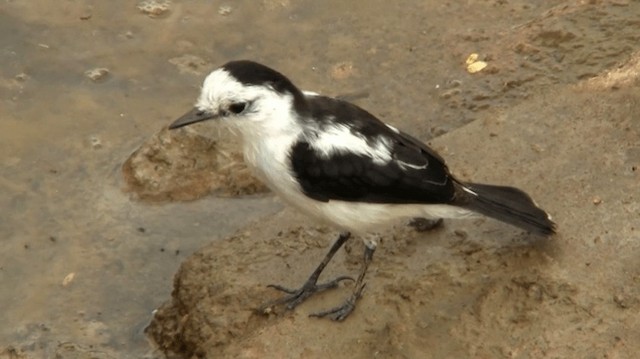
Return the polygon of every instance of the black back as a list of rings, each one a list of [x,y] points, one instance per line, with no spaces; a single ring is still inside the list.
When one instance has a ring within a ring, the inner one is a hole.
[[[312,117],[307,117],[307,121],[315,121],[319,131],[336,123],[348,126],[353,132],[363,136],[372,144],[381,135],[390,140],[392,160],[385,164],[376,163],[370,157],[349,152],[335,153],[326,159],[313,148],[314,133],[307,134],[293,146],[290,157],[294,173],[306,195],[320,201],[338,200],[377,203],[421,203],[425,204],[448,203],[454,199],[456,194],[456,185],[441,157],[421,142],[405,133],[396,133],[375,117],[366,111],[349,103],[326,97],[316,96],[307,99]]]

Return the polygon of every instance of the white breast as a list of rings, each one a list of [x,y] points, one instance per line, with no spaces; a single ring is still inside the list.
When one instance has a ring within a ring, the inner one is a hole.
[[[285,201],[305,211],[304,207],[309,207],[303,202],[312,201],[304,195],[291,170],[289,154],[291,148],[298,139],[301,131],[297,132],[293,132],[279,133],[268,136],[253,136],[249,139],[245,133],[244,146],[244,157],[247,164],[252,170],[254,174]]]

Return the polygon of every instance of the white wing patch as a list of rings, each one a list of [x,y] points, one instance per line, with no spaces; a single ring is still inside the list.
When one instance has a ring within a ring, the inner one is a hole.
[[[461,188],[466,192],[471,194],[475,196],[478,196],[478,194],[470,189],[464,186]]]
[[[428,163],[426,163],[423,165],[417,165],[408,163],[403,161],[397,160],[396,161],[398,165],[399,165],[401,169],[405,170],[408,168],[417,170],[426,169],[428,165]]]
[[[390,125],[385,123],[386,126],[392,131],[397,134],[401,133],[400,132],[398,129],[393,126]]]
[[[311,140],[309,144],[323,156],[328,157],[336,153],[342,154],[347,153],[353,153],[359,155],[363,155],[371,158],[375,164],[384,165],[391,161],[392,157],[390,149],[391,143],[389,139],[383,136],[377,136],[373,141],[369,140],[364,136],[353,132],[348,126],[341,124],[336,124],[325,128],[319,133],[317,138]]]

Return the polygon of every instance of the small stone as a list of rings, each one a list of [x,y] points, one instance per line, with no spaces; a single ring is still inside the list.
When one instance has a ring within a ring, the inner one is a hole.
[[[85,76],[86,76],[92,80],[92,81],[97,82],[101,81],[107,78],[109,71],[107,68],[96,68],[85,71]]]
[[[467,67],[467,71],[470,73],[476,73],[482,70],[488,66],[487,62],[483,61],[478,61],[479,55],[480,54],[475,53],[471,53],[468,57],[465,62]]]
[[[220,6],[218,10],[218,14],[222,16],[226,16],[230,14],[232,11],[233,10],[231,6],[225,5],[221,6]]]
[[[599,197],[597,196],[593,198],[592,201],[594,205],[598,205],[602,203],[602,199]]]
[[[74,281],[76,273],[72,272],[65,276],[62,282],[62,286],[65,287],[69,286],[73,281]]]
[[[467,71],[470,73],[476,73],[481,71],[489,65],[486,62],[482,61],[477,61],[467,66]]]
[[[618,293],[613,296],[613,300],[616,305],[621,309],[625,309],[629,308],[631,303],[630,302],[628,296],[624,293]]]
[[[479,56],[477,53],[471,53],[468,57],[465,62],[467,65],[471,65],[472,64],[478,60]]]
[[[27,80],[28,80],[29,76],[25,73],[19,73],[14,77],[16,81],[17,80],[23,82]]]
[[[138,3],[137,8],[143,13],[147,15],[152,18],[157,18],[166,15],[170,10],[171,1],[166,0],[146,0]]]
[[[99,137],[95,136],[91,136],[90,139],[91,146],[95,149],[103,148],[102,147],[102,143]]]

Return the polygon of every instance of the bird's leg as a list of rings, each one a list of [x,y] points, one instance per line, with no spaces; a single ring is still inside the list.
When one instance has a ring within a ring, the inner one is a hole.
[[[346,276],[341,276],[329,282],[321,284],[317,284],[319,276],[335,254],[350,237],[350,232],[342,232],[334,243],[329,251],[318,266],[303,285],[300,289],[291,289],[278,285],[268,285],[270,287],[289,294],[281,298],[263,305],[259,310],[264,313],[270,308],[276,305],[285,304],[288,310],[294,308],[315,293],[337,287],[340,282],[344,280],[353,280],[353,278]]]
[[[370,240],[365,242],[364,260],[359,274],[354,287],[354,290],[351,295],[347,298],[343,304],[328,310],[312,314],[309,316],[320,317],[328,317],[333,320],[338,321],[344,320],[355,308],[356,302],[362,295],[363,290],[366,284],[364,280],[368,267],[372,260],[377,244],[375,240]]]

